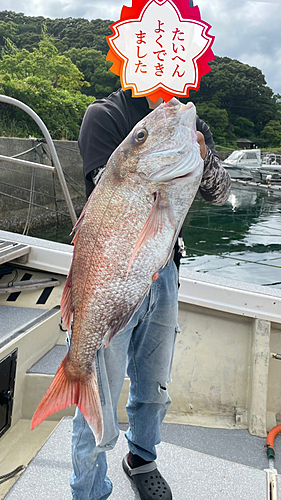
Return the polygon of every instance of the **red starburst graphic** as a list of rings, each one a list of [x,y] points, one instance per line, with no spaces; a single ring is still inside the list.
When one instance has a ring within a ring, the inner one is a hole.
[[[209,32],[211,26],[201,19],[199,7],[189,7],[187,0],[132,0],[132,7],[123,6],[120,20],[111,25],[113,34],[107,37],[110,49],[106,58],[113,63],[111,71],[120,77],[122,88],[125,90],[131,88],[133,97],[148,96],[154,103],[160,96],[167,102],[174,96],[188,96],[190,89],[198,90],[201,77],[212,69],[207,64],[215,58],[211,48],[215,38]]]

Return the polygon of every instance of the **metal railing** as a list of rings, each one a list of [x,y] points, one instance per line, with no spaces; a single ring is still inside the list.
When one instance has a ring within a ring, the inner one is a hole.
[[[9,104],[14,105],[18,107],[27,113],[36,123],[42,132],[49,148],[52,159],[54,166],[45,165],[38,163],[0,155],[0,160],[8,162],[11,162],[32,167],[43,169],[56,172],[58,176],[63,193],[71,219],[74,226],[76,224],[77,218],[69,192],[64,176],[62,168],[53,142],[49,132],[43,121],[41,119],[32,109],[20,101],[16,99],[0,94],[0,101]]]

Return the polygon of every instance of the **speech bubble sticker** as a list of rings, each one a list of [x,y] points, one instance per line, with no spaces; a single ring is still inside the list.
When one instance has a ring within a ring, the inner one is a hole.
[[[133,0],[132,7],[123,6],[120,21],[113,23],[111,27],[113,35],[106,37],[110,48],[106,58],[114,63],[110,70],[119,76],[123,90],[131,88],[133,97],[147,96],[155,103],[160,96],[167,102],[174,96],[188,97],[190,89],[198,90],[201,77],[212,69],[207,63],[215,58],[211,48],[215,37],[209,34],[211,26],[202,20],[198,7],[189,7],[187,0]]]

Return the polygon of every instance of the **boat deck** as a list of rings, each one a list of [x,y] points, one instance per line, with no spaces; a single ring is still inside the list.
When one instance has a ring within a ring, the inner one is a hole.
[[[208,428],[188,425],[166,424],[162,424],[162,440],[168,443],[181,447],[188,448],[194,451],[202,453],[257,469],[263,470],[268,467],[268,461],[265,448],[266,442],[266,438],[257,437],[250,434],[247,430]],[[67,352],[66,346],[62,345],[56,345],[27,371],[28,374],[37,374],[54,376],[60,363]],[[278,434],[275,440],[276,455],[275,464],[276,469],[281,472],[281,434]],[[128,425],[120,423],[120,428],[124,431]]]
[[[280,318],[281,291],[247,285],[239,286],[209,277],[199,278],[198,274],[189,273],[188,279],[183,279],[180,291],[179,321],[183,332],[179,336],[175,356],[173,380],[170,393],[173,401],[172,410],[162,427],[162,442],[158,448],[158,466],[172,487],[174,500],[217,500],[281,500],[281,476],[276,476],[276,496],[269,494],[268,462],[265,448],[266,438],[251,435],[247,429],[251,427],[252,434],[266,436],[266,431],[280,421],[280,362],[270,357],[270,353],[281,353]],[[71,417],[75,408],[66,409],[44,422],[35,431],[30,431],[30,420],[66,352],[65,333],[61,331],[59,304],[66,274],[70,264],[72,247],[37,241],[29,252],[29,262],[18,267],[15,262],[8,264],[14,268],[2,274],[3,289],[18,281],[22,290],[8,290],[0,295],[0,305],[2,325],[2,345],[0,349],[3,359],[14,347],[18,349],[17,369],[12,426],[1,438],[0,455],[0,475],[6,474],[22,464],[28,467],[16,480],[12,479],[0,485],[0,498],[16,500],[71,500],[69,481],[71,470]],[[122,469],[121,463],[127,447],[124,431],[128,424],[122,423],[120,438],[114,450],[108,454],[109,473],[114,485],[112,500],[139,500],[138,494]],[[47,273],[51,280],[59,281],[58,286],[42,287],[27,291],[21,282],[43,280]],[[128,390],[128,379],[125,380],[120,400],[119,422],[126,422],[125,408]],[[281,434],[275,440],[276,457],[275,467],[281,474]],[[32,245],[32,239],[21,237],[20,242]],[[210,391],[210,377],[218,393]],[[201,405],[202,396],[208,403],[207,408]],[[260,426],[251,425],[253,421],[262,422]]]
[[[196,428],[191,428],[187,426],[175,426],[163,425],[163,441],[158,447],[158,464],[159,468],[171,486],[174,500],[185,500],[189,498],[196,500],[214,500],[218,499],[229,500],[265,500],[269,498],[267,476],[266,472],[259,467],[254,467],[222,458],[183,447],[188,443],[202,443],[198,447],[210,446],[214,450],[213,445],[225,455],[230,452],[235,442],[235,448],[240,450],[240,458],[247,462],[250,454],[260,456],[260,451],[255,447],[251,450],[247,445],[241,448],[235,432],[231,438],[232,431],[224,431],[228,436],[226,442],[221,441],[220,430]],[[58,426],[45,444],[6,496],[6,500],[71,500],[71,495],[69,484],[69,479],[71,472],[71,418],[66,417]],[[121,464],[122,458],[127,452],[127,445],[123,430],[114,450],[108,453],[108,473],[114,484],[111,500],[122,500],[139,499],[139,495],[130,480],[125,476]],[[251,444],[257,439],[262,447],[262,439],[249,436],[249,443],[246,437],[247,431],[241,431],[241,443]],[[176,446],[165,440],[172,435],[181,441],[181,446]],[[281,475],[277,483],[279,487],[278,500],[281,500]],[[209,444],[206,438],[209,432],[215,432]],[[265,456],[262,466],[267,465]],[[214,439],[216,433],[218,439]]]
[[[213,500],[217,499],[230,500],[264,500],[269,499],[267,474],[264,469],[268,469],[268,461],[265,448],[266,439],[250,435],[247,430],[209,428],[163,423],[162,428],[162,442],[158,447],[158,466],[172,487],[174,500],[185,500],[190,497],[194,500]],[[71,500],[69,481],[72,468],[71,461],[71,417],[66,417],[58,424],[53,433],[4,498],[8,500],[62,500]],[[121,465],[122,457],[127,453],[127,446],[124,434],[128,424],[120,424],[120,438],[114,450],[108,453],[109,473],[114,485],[112,500],[140,499],[133,485],[125,475]],[[37,374],[53,376],[66,352],[66,346],[57,344],[29,369],[27,373],[33,376]],[[275,438],[276,457],[275,462],[276,469],[281,472],[281,434]],[[278,495],[275,500],[281,500],[281,477],[277,476]],[[26,433],[34,433],[26,427]],[[177,463],[177,467],[170,466]]]

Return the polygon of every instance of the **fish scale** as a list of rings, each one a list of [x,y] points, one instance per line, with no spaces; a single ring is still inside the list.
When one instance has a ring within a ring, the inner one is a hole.
[[[134,205],[124,203],[125,198],[121,193],[127,190],[123,185],[117,192],[118,205],[123,208],[116,213],[109,205],[106,213],[102,213],[97,207],[97,203],[92,205],[103,223],[97,237],[98,241],[98,247],[103,250],[99,253],[99,260],[90,264],[91,274],[85,277],[86,282],[99,283],[99,287],[94,287],[94,292],[86,310],[81,299],[81,311],[84,315],[84,321],[73,329],[72,335],[75,339],[76,332],[83,331],[83,337],[87,337],[90,324],[89,319],[93,323],[98,324],[102,333],[98,332],[97,339],[97,344],[113,322],[117,322],[118,318],[128,314],[138,300],[139,288],[143,287],[142,296],[151,282],[147,278],[144,283],[139,283],[139,279],[133,271],[126,277],[129,260],[139,233],[146,220],[149,207],[146,199],[141,208],[142,217],[138,219],[138,224],[132,224],[133,217],[137,215]],[[83,281],[75,292],[79,295],[85,287]],[[78,258],[76,263],[77,273],[81,272],[81,263]],[[110,228],[114,214],[114,229]],[[124,244],[120,247],[119,243],[121,237]],[[111,205],[115,205],[116,199],[113,199]],[[84,338],[80,337],[80,342],[84,343]],[[107,269],[109,273],[105,274],[103,269]],[[88,239],[85,234],[85,243]],[[103,308],[99,307],[102,301]],[[92,219],[96,225],[97,220]],[[92,344],[94,349],[98,347]],[[85,244],[83,239],[81,245]],[[122,198],[122,205],[119,204]],[[98,201],[98,196],[94,199]]]
[[[195,125],[196,113],[193,103],[184,105],[173,99],[168,103],[161,105],[136,125],[129,135],[112,154],[101,179],[91,196],[75,227],[73,262],[65,285],[61,306],[63,320],[68,330],[72,327],[70,350],[62,362],[52,383],[33,416],[32,429],[53,412],[76,403],[96,436],[97,443],[101,442],[103,430],[102,413],[94,362],[96,351],[102,344],[107,345],[113,336],[126,326],[149,292],[154,274],[165,265],[172,251],[179,231],[200,184],[203,168],[199,146],[196,141]],[[138,137],[145,138],[141,142]]]

